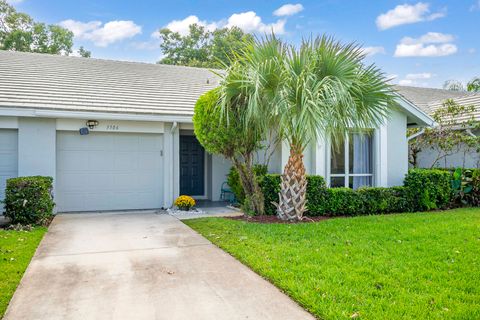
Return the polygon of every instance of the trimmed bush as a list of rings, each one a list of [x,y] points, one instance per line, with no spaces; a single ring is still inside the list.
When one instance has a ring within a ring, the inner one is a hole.
[[[237,169],[233,166],[232,166],[227,176],[227,183],[230,188],[234,194],[239,204],[244,204],[245,199],[245,195],[240,179]],[[263,178],[267,173],[267,165],[253,165],[253,171],[258,180],[259,184]]]
[[[20,224],[24,225],[29,224],[42,225],[46,225],[53,215],[53,210],[54,204],[52,195],[53,183],[53,178],[40,176],[33,176],[29,177],[21,177],[8,179],[6,184],[5,197],[5,216],[10,219],[12,224]]]
[[[435,209],[443,208],[451,203],[453,194],[451,185],[452,175],[449,171],[436,169],[410,169],[404,181],[404,184],[407,189],[407,197],[414,205],[414,211],[425,211]]]

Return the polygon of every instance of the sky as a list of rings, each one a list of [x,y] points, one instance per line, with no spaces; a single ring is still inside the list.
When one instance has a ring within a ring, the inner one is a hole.
[[[75,47],[83,46],[92,52],[94,58],[149,62],[153,63],[161,59],[160,42],[156,33],[161,27],[168,27],[183,34],[191,23],[203,24],[209,30],[236,25],[245,31],[261,35],[272,30],[285,41],[297,45],[305,38],[326,34],[346,43],[354,42],[362,46],[368,55],[367,62],[376,64],[397,84],[430,87],[441,87],[446,80],[455,79],[465,83],[480,74],[480,0],[458,0],[404,1],[382,0],[304,0],[299,2],[246,0],[239,1],[189,0],[162,1],[130,0],[103,1],[95,0],[69,1],[61,0],[7,0],[19,11],[27,13],[38,21],[62,25],[75,33]]]

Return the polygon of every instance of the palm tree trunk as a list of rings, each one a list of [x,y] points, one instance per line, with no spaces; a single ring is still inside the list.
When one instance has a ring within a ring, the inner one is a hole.
[[[294,145],[290,145],[290,155],[287,163],[284,169],[284,173],[281,177],[281,189],[279,193],[279,203],[276,204],[278,217],[283,220],[302,220],[304,212],[306,211],[306,193],[307,183],[302,149]]]

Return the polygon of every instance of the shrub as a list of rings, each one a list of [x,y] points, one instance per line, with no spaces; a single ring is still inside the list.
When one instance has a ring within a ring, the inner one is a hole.
[[[196,204],[195,200],[191,197],[186,195],[181,195],[175,200],[174,204],[181,210],[183,210],[187,211],[191,209]]]
[[[407,189],[407,199],[413,203],[413,211],[424,211],[434,209],[443,208],[450,204],[452,200],[451,173],[445,170],[433,169],[410,169],[403,183]]]
[[[453,192],[453,199],[455,203],[462,205],[469,205],[480,206],[480,169],[467,169],[457,168],[452,174],[452,179],[451,184]]]
[[[245,195],[244,190],[242,186],[238,172],[236,168],[232,166],[227,176],[227,183],[234,194],[237,200],[240,204],[244,204],[245,199]],[[263,178],[267,173],[267,165],[253,165],[253,171],[257,180],[259,184]]]
[[[53,214],[53,210],[54,204],[52,195],[53,185],[53,178],[40,176],[33,176],[29,177],[21,177],[8,179],[6,184],[5,197],[5,216],[10,219],[12,224],[20,224],[25,225],[29,224],[42,225],[47,225]]]

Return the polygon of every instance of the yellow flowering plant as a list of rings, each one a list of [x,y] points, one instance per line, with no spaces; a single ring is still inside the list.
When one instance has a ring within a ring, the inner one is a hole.
[[[187,211],[191,209],[196,204],[194,199],[192,197],[185,195],[181,195],[175,200],[174,204],[181,210],[183,210]]]

